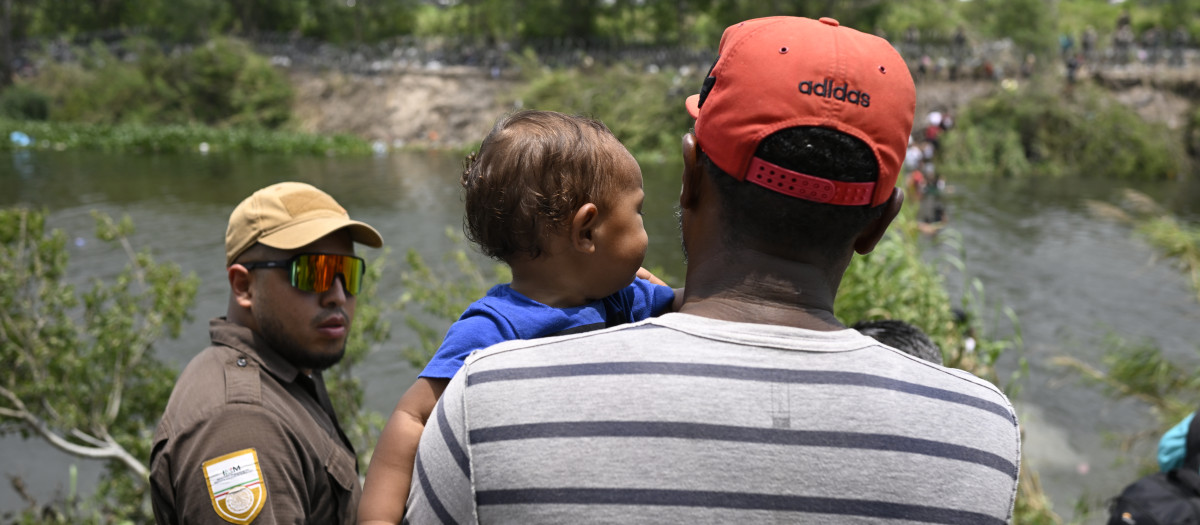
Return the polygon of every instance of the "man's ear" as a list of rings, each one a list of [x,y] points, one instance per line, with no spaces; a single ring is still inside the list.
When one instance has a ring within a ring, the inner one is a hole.
[[[570,240],[572,248],[583,253],[592,253],[595,249],[594,234],[599,221],[599,209],[594,203],[587,203],[577,209],[570,220]]]
[[[682,155],[684,163],[680,200],[681,209],[694,208],[698,199],[699,181],[698,177],[703,176],[703,170],[698,161],[698,149],[694,133],[690,132],[682,136]]]
[[[904,194],[902,188],[896,187],[889,199],[882,204],[884,208],[883,213],[864,230],[854,242],[854,248],[856,253],[863,255],[871,252],[882,238],[888,227],[898,214],[902,207],[904,199]]]
[[[250,309],[252,305],[252,293],[251,289],[252,279],[249,270],[240,264],[233,264],[227,268],[227,275],[233,299],[239,306],[246,309]]]

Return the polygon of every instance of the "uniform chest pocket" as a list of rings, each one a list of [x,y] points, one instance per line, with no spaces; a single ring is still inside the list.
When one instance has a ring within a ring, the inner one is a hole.
[[[330,496],[337,506],[337,515],[344,525],[354,525],[356,521],[356,513],[361,493],[358,476],[356,470],[356,457],[340,447],[332,447],[325,462],[326,471],[332,493]]]

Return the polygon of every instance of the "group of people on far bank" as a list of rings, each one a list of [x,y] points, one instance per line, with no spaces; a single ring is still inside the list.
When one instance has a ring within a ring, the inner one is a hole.
[[[183,370],[154,437],[150,464],[153,507],[159,523],[564,523],[865,522],[1004,523],[1012,519],[1020,462],[1020,435],[1012,404],[995,386],[962,370],[942,367],[936,354],[891,346],[844,325],[834,313],[834,298],[852,256],[871,252],[901,209],[906,194],[898,185],[914,120],[915,88],[906,64],[888,41],[822,19],[775,17],[743,21],[725,29],[716,63],[684,104],[695,125],[682,133],[679,222],[687,268],[682,287],[672,288],[640,267],[649,243],[641,220],[644,191],[639,165],[605,125],[595,120],[545,111],[521,111],[499,120],[463,173],[466,235],[484,252],[512,268],[513,281],[493,288],[453,324],[437,354],[396,405],[361,483],[354,452],[329,401],[321,371],[340,360],[366,274],[355,244],[382,247],[383,234],[351,216],[329,193],[306,184],[286,181],[257,191],[233,209],[225,236],[228,311],[211,322],[211,343]]]
[[[937,232],[947,224],[948,220],[947,206],[944,197],[947,191],[947,185],[940,172],[935,169],[943,134],[953,128],[954,122],[953,114],[948,111],[934,110],[929,112],[923,125],[910,136],[904,159],[904,182],[906,190],[916,199],[915,204],[919,206],[918,217],[918,224],[922,232],[932,234]]]

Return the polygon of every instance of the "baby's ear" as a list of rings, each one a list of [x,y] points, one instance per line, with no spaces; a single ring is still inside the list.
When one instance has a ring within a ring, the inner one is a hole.
[[[593,238],[598,221],[599,211],[597,206],[593,203],[587,203],[577,209],[570,220],[570,236],[571,246],[578,251],[589,254],[595,251],[595,246]]]

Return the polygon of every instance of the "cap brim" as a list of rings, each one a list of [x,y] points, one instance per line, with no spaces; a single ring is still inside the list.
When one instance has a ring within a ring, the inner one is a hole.
[[[700,111],[699,104],[700,94],[688,96],[685,102],[685,104],[688,112],[693,119],[697,119]]]
[[[382,236],[372,227],[362,222],[340,218],[323,218],[302,222],[261,237],[258,242],[271,247],[283,250],[293,250],[310,244],[338,230],[345,229],[350,231],[353,241],[374,248],[382,247],[383,243]]]

